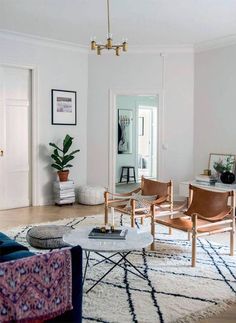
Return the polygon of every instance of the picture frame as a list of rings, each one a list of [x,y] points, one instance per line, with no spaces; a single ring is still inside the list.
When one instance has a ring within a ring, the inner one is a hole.
[[[231,165],[230,166],[230,172],[235,173],[235,155],[231,154],[224,154],[214,153],[210,153],[209,157],[208,168],[211,172],[211,175],[216,175],[217,173],[216,169],[214,168],[214,164],[217,163],[221,163],[224,165],[228,162],[226,161],[230,161]]]
[[[117,126],[118,130],[118,147],[117,145],[118,154],[132,154],[133,142],[132,138],[133,132],[133,111],[128,109],[118,109],[118,122]]]
[[[77,123],[77,95],[76,91],[75,91],[52,89],[51,92],[51,115],[52,119],[51,121],[53,125],[76,125]]]

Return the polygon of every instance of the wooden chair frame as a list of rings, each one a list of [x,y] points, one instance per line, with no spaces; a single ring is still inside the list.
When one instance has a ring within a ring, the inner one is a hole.
[[[182,229],[182,231],[187,231],[192,237],[192,261],[191,263],[192,267],[196,267],[196,256],[197,238],[200,237],[218,233],[229,232],[230,234],[230,255],[232,256],[234,255],[235,229],[235,195],[234,191],[228,191],[228,201],[230,198],[230,210],[227,214],[227,219],[216,221],[209,221],[209,219],[202,214],[194,213],[189,216],[182,214],[182,216],[190,218],[192,222],[192,229],[190,230]],[[154,236],[155,234],[155,223],[158,223],[162,225],[169,226],[178,230],[182,228],[166,223],[154,217],[152,219],[153,231]],[[190,184],[189,189],[190,206],[193,198],[193,186]],[[215,229],[204,232],[199,232],[199,230],[207,228],[212,229],[210,228],[220,226],[220,228]],[[198,220],[203,220],[207,222],[201,225],[198,224]]]
[[[170,217],[172,217],[173,209],[173,182],[171,181],[167,182],[167,195],[160,197],[153,201],[145,200],[145,196],[143,196],[142,203],[147,206],[143,208],[136,208],[136,200],[132,197],[132,193],[137,193],[142,191],[144,183],[144,178],[142,175],[141,183],[140,187],[130,192],[121,194],[114,194],[107,191],[104,193],[105,205],[105,210],[104,221],[105,225],[108,224],[108,218],[109,208],[113,208],[117,211],[121,213],[130,215],[131,221],[131,227],[135,227],[135,218],[141,218],[141,224],[143,224],[144,218],[149,218],[153,219],[156,214],[162,211],[169,211]],[[126,211],[121,203],[127,203],[130,199],[131,209]],[[155,229],[153,225],[153,220],[151,220],[151,233],[154,239]],[[170,227],[169,231],[170,235],[172,230]],[[165,202],[166,208],[162,207]],[[156,181],[158,183],[164,183],[160,182]],[[153,249],[153,243],[151,247]]]

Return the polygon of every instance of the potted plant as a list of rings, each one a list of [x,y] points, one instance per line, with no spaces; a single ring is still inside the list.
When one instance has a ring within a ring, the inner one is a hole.
[[[231,184],[233,183],[235,179],[235,175],[232,172],[234,167],[234,163],[235,163],[234,159],[232,156],[228,156],[225,162],[221,159],[220,158],[218,162],[214,162],[214,164],[213,166],[217,173],[220,174],[220,178],[223,183],[227,184]]]
[[[213,166],[216,171],[217,172],[221,174],[225,172],[231,172],[234,164],[234,159],[230,156],[229,155],[226,159],[225,163],[222,158],[217,161],[213,163],[215,164]]]
[[[50,165],[54,168],[57,169],[57,173],[61,182],[66,181],[68,180],[69,170],[67,169],[72,167],[74,166],[69,163],[74,159],[76,153],[80,151],[79,149],[75,150],[70,153],[69,154],[69,150],[73,142],[73,138],[67,134],[64,139],[62,148],[58,147],[55,143],[49,143],[49,145],[55,148],[51,156],[54,162]]]

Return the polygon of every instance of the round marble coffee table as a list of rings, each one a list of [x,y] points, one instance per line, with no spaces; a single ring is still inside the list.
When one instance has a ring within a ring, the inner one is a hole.
[[[143,279],[146,279],[146,276],[133,264],[126,258],[132,251],[136,251],[145,248],[150,245],[153,241],[153,236],[149,232],[145,232],[132,228],[126,228],[122,227],[121,230],[127,230],[126,239],[124,240],[102,239],[92,239],[88,237],[89,234],[94,227],[84,227],[80,229],[77,229],[63,235],[63,241],[73,246],[80,245],[85,252],[86,258],[86,262],[84,271],[83,284],[85,280],[90,254],[90,252],[93,252],[100,256],[102,259],[99,263],[106,261],[108,261],[114,265],[91,287],[89,289],[86,293],[90,291],[111,272],[114,268],[118,266],[124,269],[124,265],[123,267],[121,262],[126,261],[135,271],[125,268],[130,272],[135,275]],[[119,256],[119,261],[111,259],[115,256]],[[105,256],[104,253],[112,253],[111,255]]]

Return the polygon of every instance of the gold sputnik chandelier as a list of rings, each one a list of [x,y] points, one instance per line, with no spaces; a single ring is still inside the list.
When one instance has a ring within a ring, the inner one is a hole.
[[[109,4],[109,0],[107,0],[107,8],[108,26],[108,33],[107,40],[106,44],[98,44],[94,37],[91,41],[91,50],[96,50],[97,54],[97,55],[101,55],[101,51],[104,49],[111,50],[115,50],[116,57],[117,56],[119,56],[121,51],[126,52],[128,47],[127,41],[125,38],[122,43],[122,44],[113,45],[112,35],[110,31],[110,21]]]

